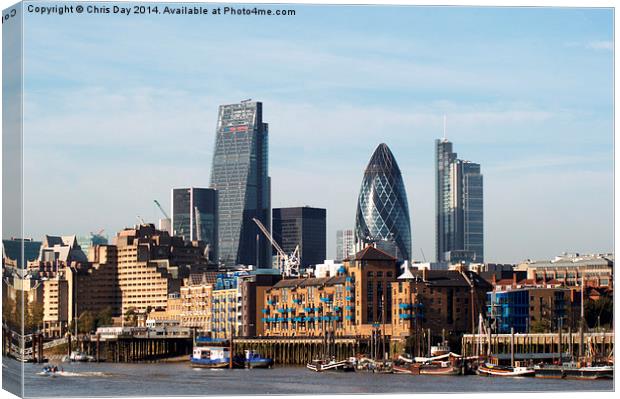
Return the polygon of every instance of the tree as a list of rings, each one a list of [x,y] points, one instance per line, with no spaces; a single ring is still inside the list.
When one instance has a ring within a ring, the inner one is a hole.
[[[124,316],[125,320],[125,322],[132,326],[136,326],[137,324],[137,315],[136,311],[134,307],[130,307],[126,312]]]
[[[112,325],[112,308],[109,306],[99,311],[96,316],[96,326],[99,327],[107,326]]]
[[[78,323],[78,331],[82,333],[89,333],[96,329],[96,318],[92,311],[85,311],[79,316]]]
[[[586,323],[588,328],[595,328],[600,322],[600,326],[604,327],[607,326],[611,326],[613,317],[613,299],[607,296],[604,296],[597,300],[586,300],[584,304],[584,314]]]

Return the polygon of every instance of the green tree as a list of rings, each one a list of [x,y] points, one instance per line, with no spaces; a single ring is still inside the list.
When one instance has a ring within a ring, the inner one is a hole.
[[[126,312],[124,316],[125,321],[128,325],[132,326],[136,326],[137,324],[137,313],[134,307],[130,307]]]
[[[108,307],[105,308],[99,311],[96,316],[96,326],[99,327],[107,326],[112,325],[112,308],[108,306]]]
[[[85,311],[79,316],[78,323],[78,331],[82,333],[89,333],[95,330],[97,325],[95,316],[92,311]]]
[[[594,328],[598,326],[599,322],[601,327],[611,327],[613,316],[613,298],[605,296],[597,300],[586,300],[584,304],[584,314],[586,323],[588,328]]]

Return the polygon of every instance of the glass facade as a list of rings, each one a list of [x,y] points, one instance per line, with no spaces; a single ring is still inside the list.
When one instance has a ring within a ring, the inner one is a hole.
[[[307,207],[296,207],[292,208],[274,208],[272,215],[273,230],[272,231],[274,239],[287,254],[291,254],[298,244],[300,249],[300,261],[302,267],[323,263],[326,257],[326,209]]]
[[[452,151],[452,143],[446,140],[436,140],[436,258],[438,262],[448,261],[453,258],[452,253],[458,254],[457,258],[466,253],[472,253],[470,261],[484,262],[483,206],[483,177],[481,173],[479,164],[457,159],[457,154]]]
[[[354,233],[353,229],[347,229],[343,230],[337,230],[336,257],[336,261],[342,261],[355,253]]]
[[[262,121],[262,103],[247,100],[237,104],[223,105],[219,107],[211,180],[211,187],[218,190],[219,260],[222,265],[229,266],[239,264],[256,265],[262,268],[271,268],[271,246],[251,218],[257,218],[270,230],[271,223],[270,198],[270,179],[268,175],[268,125]]]
[[[375,244],[381,249],[400,260],[410,259],[411,249],[411,231],[407,197],[400,170],[392,153],[386,144],[380,144],[375,151],[365,171],[358,199],[355,228],[355,240],[357,249],[361,249],[368,244]]]
[[[213,261],[217,261],[218,245],[218,194],[216,190],[208,188],[178,188],[172,190],[172,229],[173,235],[183,237],[184,240],[191,241],[202,241],[207,243],[209,254],[209,260]]]

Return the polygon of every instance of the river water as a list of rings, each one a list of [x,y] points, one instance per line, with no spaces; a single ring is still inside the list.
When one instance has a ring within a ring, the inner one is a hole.
[[[411,393],[526,392],[576,391],[613,391],[613,380],[584,381],[525,378],[497,378],[477,376],[417,376],[398,374],[376,374],[364,372],[346,373],[314,373],[302,367],[276,367],[272,369],[228,370],[192,369],[188,363],[159,363],[127,364],[105,363],[64,363],[64,376],[48,377],[36,374],[41,371],[41,365],[24,364],[25,388],[24,395],[30,397],[111,396],[179,396],[278,394],[328,394]],[[3,387],[17,386],[20,364],[10,359],[3,358]]]

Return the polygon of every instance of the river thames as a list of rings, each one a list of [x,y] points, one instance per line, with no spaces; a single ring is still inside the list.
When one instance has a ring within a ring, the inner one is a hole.
[[[193,396],[216,395],[275,395],[314,394],[425,393],[510,392],[613,391],[613,380],[584,381],[570,380],[556,380],[529,378],[497,378],[477,376],[416,376],[400,374],[375,374],[366,372],[344,373],[314,373],[303,367],[276,367],[272,369],[232,370],[192,369],[188,363],[153,363],[131,364],[105,363],[63,363],[65,375],[53,377],[39,375],[42,365],[25,364],[24,370],[25,382],[25,397],[114,396]],[[7,388],[18,384],[19,363],[3,357],[3,386]]]

